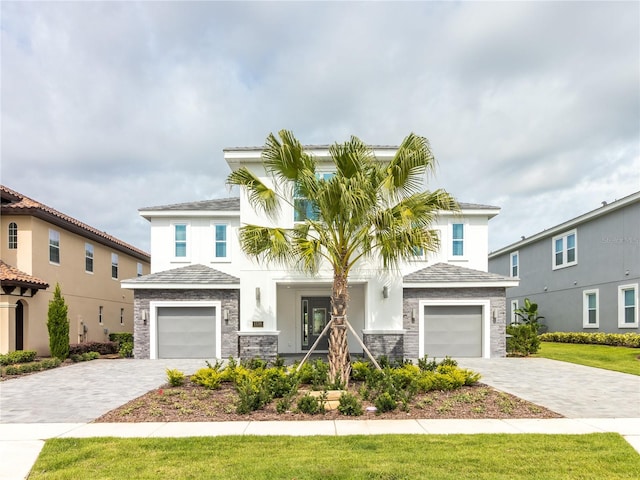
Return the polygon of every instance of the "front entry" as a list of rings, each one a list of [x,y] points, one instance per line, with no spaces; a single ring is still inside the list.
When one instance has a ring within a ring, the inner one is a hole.
[[[301,305],[302,341],[302,350],[309,350],[318,338],[331,318],[331,306],[330,297],[302,297]],[[320,341],[315,350],[328,350],[328,340],[329,333],[328,331]]]
[[[24,350],[24,304],[19,300],[16,304],[15,329],[15,350]]]

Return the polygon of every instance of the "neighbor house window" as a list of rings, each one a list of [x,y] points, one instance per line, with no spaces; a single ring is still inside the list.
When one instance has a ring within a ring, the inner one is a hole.
[[[85,271],[91,273],[93,273],[94,269],[94,246],[88,243],[85,243]]]
[[[183,258],[187,256],[187,224],[174,224],[174,256],[178,258]]]
[[[460,223],[452,224],[452,252],[453,256],[464,256],[464,224]]]
[[[123,325],[124,325],[124,308],[121,308],[120,311],[120,324]]]
[[[314,201],[306,198],[302,193],[298,185],[294,187],[293,201],[294,199],[294,222],[303,222],[307,219],[312,220],[318,220],[319,214],[316,205]],[[335,174],[331,172],[324,172],[322,173],[316,173],[316,179],[327,181]]]
[[[137,265],[137,277],[141,277],[143,274],[143,268],[142,264],[138,262]]]
[[[598,300],[599,290],[595,289],[596,290],[587,290],[583,292],[583,328],[599,328],[599,298]]]
[[[513,252],[510,256],[510,276],[513,277],[518,277],[519,275],[519,252]]]
[[[511,303],[511,323],[520,323],[518,315],[517,316],[516,311],[519,307],[518,306],[518,300],[512,300]]]
[[[638,319],[638,284],[634,284],[632,285],[624,285],[618,287],[618,328],[637,328],[639,324]]]
[[[223,259],[227,258],[227,225],[223,224],[215,224],[214,227],[215,244],[214,249],[215,259]]]
[[[118,269],[119,259],[117,254],[113,253],[111,255],[111,272],[113,280],[118,278]]]
[[[99,312],[98,319],[100,324],[104,323],[103,322],[103,306],[99,306]]]
[[[51,263],[60,264],[60,233],[57,231],[49,229],[49,259]]]
[[[577,264],[577,240],[576,231],[574,230],[552,238],[553,252],[553,269],[562,268]]]
[[[8,227],[8,248],[11,249],[17,249],[18,243],[18,230],[17,225],[15,222],[11,222]]]

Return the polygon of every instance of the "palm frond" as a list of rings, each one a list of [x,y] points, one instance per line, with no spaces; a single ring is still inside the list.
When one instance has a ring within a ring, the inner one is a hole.
[[[283,228],[276,228],[253,225],[244,225],[240,230],[240,242],[243,252],[252,257],[258,260],[262,260],[268,263],[276,263],[285,266],[291,265],[294,251],[291,232]]]
[[[341,144],[337,143],[329,147],[330,155],[336,166],[338,174],[345,178],[351,178],[355,175],[361,173],[365,168],[373,159],[373,153],[370,147],[355,136],[351,136],[350,140]]]
[[[282,181],[297,181],[302,171],[307,170],[315,171],[315,163],[310,155],[304,151],[304,147],[295,137],[292,132],[282,129],[279,133],[280,141],[271,133],[267,138],[262,154],[263,163],[268,172],[277,178]]]
[[[265,184],[255,175],[245,167],[242,167],[234,171],[227,177],[226,183],[231,186],[238,186],[244,189],[250,204],[255,209],[263,212],[272,218],[277,215],[279,211],[279,205],[278,196],[276,192]]]
[[[411,133],[403,140],[394,157],[386,166],[385,177],[382,183],[385,192],[393,198],[397,198],[417,192],[424,186],[424,176],[425,172],[432,172],[435,168],[435,158],[431,150],[428,140],[424,137]]]

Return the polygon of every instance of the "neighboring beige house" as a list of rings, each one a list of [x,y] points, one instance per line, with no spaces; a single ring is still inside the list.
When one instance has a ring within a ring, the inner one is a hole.
[[[149,274],[151,257],[147,253],[6,187],[0,185],[1,205],[0,296],[0,353],[18,350],[36,350],[39,356],[49,355],[49,341],[47,327],[47,311],[56,283],[60,284],[68,309],[70,324],[70,344],[85,341],[106,341],[110,332],[133,332],[133,292],[121,289],[120,280]]]

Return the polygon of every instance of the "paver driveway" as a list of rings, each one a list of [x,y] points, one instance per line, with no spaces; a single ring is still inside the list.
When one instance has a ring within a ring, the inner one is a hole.
[[[166,382],[165,368],[176,368],[188,374],[206,365],[203,360],[129,360],[119,359],[84,362],[0,383],[0,423],[37,423],[88,422]],[[640,377],[540,358],[507,358],[503,359],[458,359],[460,366],[481,372],[483,383],[546,407],[570,418],[640,418]]]

